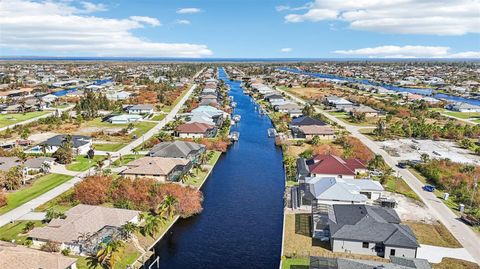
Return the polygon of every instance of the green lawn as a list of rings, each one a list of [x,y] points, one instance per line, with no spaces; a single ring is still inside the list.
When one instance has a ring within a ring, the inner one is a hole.
[[[114,266],[114,269],[123,269],[132,264],[140,255],[138,251],[132,244],[128,244],[120,250],[117,254],[119,258],[116,262]],[[84,256],[75,256],[75,258],[78,258],[77,263],[77,268],[80,269],[101,269],[105,267],[103,267],[99,265],[93,266],[89,266],[89,258]]]
[[[127,145],[124,143],[100,143],[98,144],[94,144],[94,146],[95,150],[113,152],[115,152]]]
[[[353,122],[350,117],[350,116],[347,112],[339,111],[328,111],[327,113],[343,121],[348,124],[358,126],[371,126],[374,124],[368,121],[373,119],[367,118],[365,121],[361,122]],[[374,119],[377,120],[375,117]]]
[[[76,156],[74,161],[70,164],[66,165],[67,170],[74,171],[79,171],[77,172],[85,171],[94,166],[98,160],[102,160],[106,159],[106,156],[104,156],[98,155],[94,156],[93,160],[89,161],[89,160],[86,156],[82,155],[83,156]]]
[[[134,124],[135,128],[135,130],[131,133],[137,136],[138,139],[140,137],[158,124],[154,122],[140,122]]]
[[[118,159],[117,159],[110,165],[113,167],[119,167],[124,165],[138,158],[143,157],[137,155],[137,156],[133,154],[128,154],[130,155],[124,155],[122,156],[122,160]]]
[[[20,113],[14,114],[0,114],[0,127],[3,127],[16,124],[30,119],[44,115],[52,112],[46,111],[36,111],[34,112],[28,112],[24,114]]]
[[[287,258],[282,261],[282,269],[308,269],[310,264],[310,262],[308,258]]]
[[[401,178],[393,177],[393,176],[388,179],[388,180],[386,184],[386,188],[384,188],[388,191],[397,193],[401,194],[418,201],[421,201],[417,194],[411,189],[405,181]]]
[[[192,171],[194,176],[190,177],[186,180],[185,184],[194,186],[198,187],[203,184],[203,183],[206,179],[207,175],[210,171],[203,171],[199,170],[197,175],[196,171]],[[214,154],[207,164],[213,167],[210,169],[213,169],[216,163],[221,155],[221,152],[217,151],[214,151]]]
[[[23,230],[25,226],[28,221],[24,220],[25,221],[16,221],[13,223],[9,223],[1,227],[0,228],[0,240],[5,241],[10,241],[15,240],[15,243],[19,244],[23,244],[23,243],[27,238],[27,237],[23,232]],[[35,227],[39,227],[44,226],[46,225],[41,222],[43,221],[31,221],[35,223]]]
[[[446,111],[445,114],[455,117],[463,119],[475,118],[479,118],[480,117],[480,113],[478,112],[470,112],[472,113],[466,112],[460,112],[450,111]]]
[[[0,214],[5,213],[33,199],[50,190],[58,186],[72,178],[71,176],[60,174],[49,174],[36,179],[30,186],[26,186],[19,190],[11,193],[7,193],[7,198],[8,204],[5,206],[0,208]]]
[[[165,118],[167,114],[156,114],[158,115],[154,115],[150,120],[156,121],[160,121],[164,119]]]

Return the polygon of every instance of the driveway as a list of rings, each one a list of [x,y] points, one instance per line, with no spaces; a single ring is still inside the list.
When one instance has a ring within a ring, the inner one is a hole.
[[[465,248],[452,248],[440,247],[428,245],[419,245],[421,246],[417,251],[417,258],[426,259],[432,263],[440,263],[444,257],[446,257],[464,260],[472,262],[476,262],[475,260],[469,253]]]

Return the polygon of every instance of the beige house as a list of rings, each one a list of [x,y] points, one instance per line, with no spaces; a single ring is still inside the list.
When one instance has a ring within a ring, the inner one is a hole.
[[[178,181],[182,174],[190,169],[191,163],[188,159],[178,158],[152,157],[143,157],[127,164],[127,169],[121,172],[121,176],[122,175],[133,178],[142,177],[147,177],[154,178],[162,182],[173,181]]]
[[[297,137],[302,137],[308,140],[314,139],[313,138],[313,137],[317,136],[321,139],[326,140],[331,140],[335,139],[335,133],[332,127],[331,127],[327,125],[306,125],[302,126],[299,126],[298,129]]]
[[[49,269],[76,269],[76,258],[67,257],[58,253],[50,253],[28,248],[13,244],[0,241],[0,268],[11,268],[34,269],[42,268]]]
[[[68,210],[65,214],[66,219],[53,219],[44,227],[36,227],[27,234],[32,239],[33,247],[40,247],[48,242],[54,242],[58,243],[61,249],[70,249],[71,253],[79,254],[92,253],[101,242],[117,233],[120,227],[128,222],[139,223],[139,211],[80,204]]]

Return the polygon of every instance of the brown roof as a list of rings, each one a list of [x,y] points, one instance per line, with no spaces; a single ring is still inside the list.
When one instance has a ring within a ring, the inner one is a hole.
[[[190,161],[186,159],[180,158],[151,157],[143,157],[127,164],[127,169],[121,172],[125,175],[160,175],[165,176],[169,174],[175,167],[179,165],[184,166],[188,165]]]
[[[65,213],[66,217],[65,219],[54,219],[45,227],[37,227],[28,233],[29,237],[58,242],[72,242],[78,239],[81,234],[88,233],[93,234],[108,225],[109,226],[119,227],[135,218],[140,212],[132,210],[105,207],[80,204],[72,208]]]
[[[176,131],[180,133],[204,133],[213,128],[215,126],[203,123],[194,122],[192,123],[186,123],[181,125],[177,127]]]
[[[342,159],[341,157],[329,154],[325,155],[315,155],[313,158],[314,163],[308,166],[311,173],[316,174],[323,174],[346,175],[356,175],[356,169],[367,169],[363,162],[358,159],[351,158],[349,159]]]
[[[13,244],[0,242],[0,268],[11,268],[34,269],[42,268],[55,269],[62,269],[69,268],[72,264],[76,263],[77,258],[66,257],[58,253],[50,253],[19,246]]]
[[[297,128],[306,135],[332,135],[334,134],[334,130],[329,126],[323,125],[304,125]]]

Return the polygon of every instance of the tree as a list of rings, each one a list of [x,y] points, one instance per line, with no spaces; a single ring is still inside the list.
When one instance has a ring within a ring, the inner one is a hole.
[[[467,138],[465,138],[460,142],[461,146],[465,149],[468,149],[474,146],[474,145],[473,141]]]
[[[322,141],[321,142],[321,138],[317,135],[316,135],[312,138],[311,143],[311,144],[316,146],[320,145]]]
[[[166,195],[163,200],[159,207],[159,211],[158,209],[160,215],[164,215],[168,216],[168,219],[172,219],[174,215],[175,214],[177,201],[175,197],[171,195]]]
[[[387,168],[389,168],[387,164],[385,162],[382,156],[378,154],[376,154],[373,159],[372,158],[368,164],[368,168],[372,170],[380,170],[383,174]]]
[[[28,221],[25,225],[23,229],[23,233],[27,233],[32,230],[35,226],[35,223],[32,221]]]
[[[430,156],[428,154],[424,153],[422,153],[420,157],[420,158],[423,163],[427,163],[430,159]]]
[[[64,164],[68,164],[72,162],[73,158],[73,152],[71,140],[71,136],[67,135],[64,141],[60,147],[53,153],[52,157],[55,158],[58,163]]]
[[[0,189],[0,207],[2,207],[6,205],[7,205],[7,198],[3,190]]]
[[[386,135],[386,131],[385,122],[381,119],[379,119],[377,123],[376,129],[374,130],[374,134],[378,136],[380,138],[384,138]]]
[[[137,159],[139,151],[138,148],[133,148],[131,151],[134,153],[135,157],[135,159]]]
[[[53,208],[51,208],[46,211],[46,215],[44,220],[45,222],[49,222],[53,219],[60,218],[65,218],[65,214],[62,212],[58,211]]]
[[[165,223],[165,219],[163,216],[159,215],[154,215],[150,213],[142,213],[140,216],[143,221],[144,219],[144,225],[140,228],[140,232],[143,234],[141,235],[153,237],[159,230],[161,226]]]
[[[125,239],[130,239],[134,232],[138,230],[138,226],[134,223],[132,222],[128,222],[121,226],[121,231],[122,237]]]
[[[117,258],[117,254],[121,247],[123,247],[124,243],[122,241],[118,240],[112,240],[107,243],[108,244],[102,243],[100,246],[100,250],[97,251],[96,257],[99,263],[103,266],[109,268],[114,268]]]
[[[112,182],[112,178],[109,176],[96,175],[87,177],[81,182],[77,183],[74,187],[74,198],[78,200],[82,203],[92,205],[98,205],[108,201],[109,197],[109,191],[111,187]]]
[[[16,166],[11,168],[6,172],[8,173],[4,173],[2,181],[2,185],[8,190],[13,190],[17,189],[21,186],[23,177],[22,166]]]
[[[302,114],[306,116],[313,116],[315,112],[315,111],[314,107],[310,104],[306,104],[304,108],[302,110]]]

